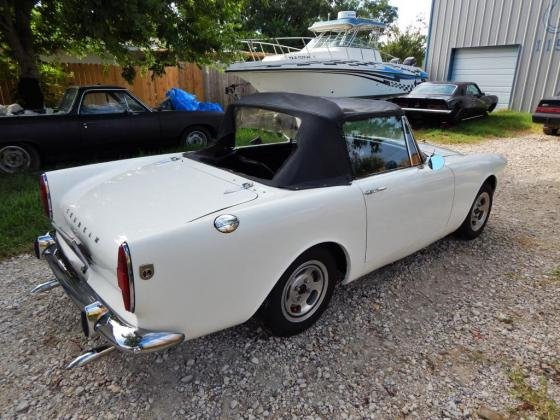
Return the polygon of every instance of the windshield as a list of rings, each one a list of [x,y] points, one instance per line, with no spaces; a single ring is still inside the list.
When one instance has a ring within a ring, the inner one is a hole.
[[[277,143],[288,142],[294,140],[301,122],[299,118],[287,114],[263,109],[244,107],[236,109],[235,122],[235,145],[240,146]]]
[[[457,86],[453,84],[440,84],[424,83],[419,85],[411,91],[411,94],[423,94],[444,95],[452,95],[454,92]]]
[[[78,88],[68,88],[65,93],[60,103],[58,108],[58,112],[62,113],[66,113],[70,112],[71,109],[78,92]]]

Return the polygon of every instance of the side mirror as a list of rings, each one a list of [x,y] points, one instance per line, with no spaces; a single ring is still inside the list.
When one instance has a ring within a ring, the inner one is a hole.
[[[431,169],[435,171],[442,170],[445,166],[445,160],[443,156],[435,154],[433,154],[433,155],[429,157],[428,164]]]

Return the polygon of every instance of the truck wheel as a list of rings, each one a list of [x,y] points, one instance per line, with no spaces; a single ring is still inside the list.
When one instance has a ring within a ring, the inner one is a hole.
[[[323,248],[315,248],[304,253],[294,261],[282,276],[267,299],[263,311],[264,324],[275,336],[290,336],[302,332],[316,322],[328,305],[333,293],[339,275],[334,258],[328,250]]]
[[[543,129],[543,133],[549,135],[557,135],[558,133],[558,128],[556,128],[548,126],[544,126]]]
[[[33,171],[39,169],[40,159],[36,149],[28,145],[17,145],[6,145],[0,146],[0,173],[10,174],[22,171],[29,170]]]
[[[485,182],[479,191],[470,209],[468,214],[460,228],[453,234],[461,239],[470,240],[474,239],[480,235],[484,229],[490,216],[492,205],[494,191],[489,183]]]
[[[211,136],[209,132],[206,128],[199,126],[194,126],[186,129],[182,136],[181,141],[181,146],[192,147],[197,147],[199,148],[206,147],[209,143]]]

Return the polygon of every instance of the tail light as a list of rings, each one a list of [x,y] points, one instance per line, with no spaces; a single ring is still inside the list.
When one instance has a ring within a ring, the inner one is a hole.
[[[43,209],[46,216],[50,219],[52,219],[52,209],[50,193],[48,184],[47,175],[43,173],[40,177],[39,181],[40,191],[40,197]]]
[[[560,106],[544,103],[542,103],[537,106],[535,113],[560,113]]]
[[[135,307],[134,296],[134,281],[132,265],[129,248],[126,242],[123,242],[120,246],[118,250],[117,276],[119,289],[121,289],[122,297],[125,309],[130,312],[134,312]]]

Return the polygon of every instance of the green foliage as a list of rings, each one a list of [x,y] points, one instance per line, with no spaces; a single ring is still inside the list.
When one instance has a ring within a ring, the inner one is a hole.
[[[560,418],[560,407],[557,402],[550,398],[548,394],[548,383],[545,377],[539,378],[539,386],[535,389],[526,381],[526,377],[523,373],[521,369],[517,368],[509,371],[509,378],[513,385],[512,393],[514,397],[520,400],[523,404],[515,411],[531,411],[535,413],[536,418],[550,420]]]
[[[456,143],[475,143],[487,139],[509,137],[529,132],[537,132],[538,126],[532,123],[531,114],[507,110],[493,112],[485,118],[464,121],[454,126],[447,128],[438,127],[415,130],[415,134],[418,139],[430,142],[451,144]]]
[[[73,75],[57,63],[41,63],[39,69],[41,76],[41,85],[45,98],[45,105],[51,107],[56,107],[63,96],[66,89]]]
[[[61,51],[77,55],[95,54],[112,57],[127,70],[127,79],[133,78],[135,73],[130,71],[134,65],[161,72],[165,65],[173,65],[180,61],[208,63],[229,57],[240,29],[240,16],[243,0],[203,0],[199,1],[185,0],[54,0],[48,1],[24,0],[32,5],[29,22],[24,23],[16,18],[16,10],[23,8],[21,0],[0,0],[0,52],[0,67],[5,60],[12,65],[22,59],[16,52],[22,50],[37,62],[40,55],[49,56]],[[19,29],[18,25],[31,27],[32,38],[31,44],[26,46],[24,42],[14,42],[10,34]]]
[[[426,47],[426,35],[425,35],[422,27],[408,27],[403,33],[397,26],[392,26],[387,33],[387,39],[381,43],[380,48],[382,52],[391,56],[399,58],[403,60],[408,57],[415,57],[417,61],[417,65],[421,67],[424,59]]]
[[[38,179],[37,175],[19,174],[18,175],[0,176],[0,210],[0,259],[31,250],[33,241],[37,236],[46,232],[49,227],[48,219],[44,215],[40,204],[38,184]]]
[[[336,18],[337,12],[347,10],[356,10],[359,17],[364,17],[377,19],[388,25],[394,22],[397,17],[397,9],[389,5],[388,0],[310,0],[306,1],[296,0],[248,0],[243,12],[243,27],[248,31],[266,37],[309,36],[308,28],[316,21]]]

